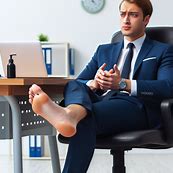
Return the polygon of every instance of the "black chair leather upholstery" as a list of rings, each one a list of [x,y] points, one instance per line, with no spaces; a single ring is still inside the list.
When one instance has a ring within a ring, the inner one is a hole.
[[[154,129],[137,131],[122,133],[116,135],[105,137],[98,136],[97,139],[96,148],[99,149],[108,149],[110,150],[112,155],[113,155],[113,162],[112,173],[125,173],[126,171],[124,161],[124,152],[133,148],[138,148],[159,149],[164,149],[168,148],[173,147],[173,122],[172,111],[173,99],[170,98],[169,100],[165,100],[161,103],[162,119],[162,127],[159,129]],[[150,38],[163,42],[173,44],[173,27],[149,27],[146,29],[146,33]],[[112,43],[120,41],[123,37],[120,31],[118,31],[113,35],[112,39]],[[68,143],[68,138],[62,137],[64,136],[59,135],[58,138],[60,142],[64,143]]]

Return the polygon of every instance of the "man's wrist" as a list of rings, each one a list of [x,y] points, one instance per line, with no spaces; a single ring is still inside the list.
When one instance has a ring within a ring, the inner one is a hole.
[[[131,80],[122,78],[119,83],[118,86],[119,86],[119,90],[122,91],[126,91],[130,93],[131,91]]]
[[[94,91],[98,89],[97,88],[96,81],[94,80],[89,80],[86,84],[90,89]]]
[[[87,86],[91,86],[90,85],[93,80],[89,80],[86,84]]]

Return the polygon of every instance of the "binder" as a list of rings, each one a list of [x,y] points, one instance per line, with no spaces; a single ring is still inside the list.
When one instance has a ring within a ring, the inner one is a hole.
[[[38,135],[37,137],[36,135],[36,143],[35,147],[36,155],[35,157],[42,157],[44,153],[43,150],[44,152],[43,141],[43,136]]]
[[[69,51],[69,71],[70,75],[74,75],[75,73],[75,52],[74,48],[70,48]]]
[[[36,150],[35,146],[36,136],[32,135],[33,136],[29,136],[29,156],[32,157],[36,157]]]
[[[43,50],[43,54],[45,61],[45,63],[48,75],[51,75],[52,73],[52,48],[50,47],[43,47],[42,50]]]

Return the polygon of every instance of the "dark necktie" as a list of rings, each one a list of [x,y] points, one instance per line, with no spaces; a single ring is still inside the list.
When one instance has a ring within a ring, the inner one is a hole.
[[[128,79],[129,77],[130,72],[131,68],[131,63],[133,55],[133,50],[134,44],[133,43],[129,43],[127,47],[129,48],[128,54],[127,54],[125,62],[123,68],[121,75],[122,78],[124,78]]]

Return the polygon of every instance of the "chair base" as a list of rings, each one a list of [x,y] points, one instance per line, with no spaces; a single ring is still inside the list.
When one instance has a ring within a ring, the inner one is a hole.
[[[120,149],[111,149],[110,153],[113,155],[113,162],[112,173],[125,173],[126,171],[125,165],[124,162],[124,150]]]

